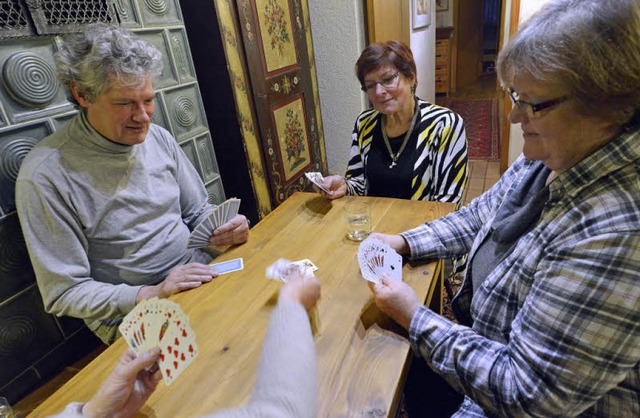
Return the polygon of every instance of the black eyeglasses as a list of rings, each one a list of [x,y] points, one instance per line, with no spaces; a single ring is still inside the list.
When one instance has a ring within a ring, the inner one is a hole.
[[[514,106],[518,106],[519,108],[524,110],[526,114],[529,118],[536,118],[540,116],[537,113],[545,109],[547,109],[568,100],[568,96],[563,96],[558,98],[534,104],[519,99],[519,94],[513,89],[509,87],[508,92],[511,101]]]
[[[368,93],[373,92],[379,83],[383,88],[387,89],[391,89],[397,87],[397,80],[399,75],[399,71],[394,74],[383,78],[377,82],[368,83],[361,86],[361,90]]]

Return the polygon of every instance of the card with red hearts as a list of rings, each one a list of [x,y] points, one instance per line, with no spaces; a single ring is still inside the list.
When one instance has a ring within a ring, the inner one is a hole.
[[[119,328],[128,345],[137,354],[156,347],[160,347],[161,353],[158,363],[165,383],[169,385],[193,362],[199,353],[194,333],[190,326],[188,318],[177,303],[164,299],[154,298],[140,302],[124,319]]]

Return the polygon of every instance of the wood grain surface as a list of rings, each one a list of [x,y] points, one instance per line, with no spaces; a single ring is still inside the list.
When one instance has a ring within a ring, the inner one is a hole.
[[[403,330],[374,306],[368,284],[361,276],[356,255],[359,244],[345,238],[346,225],[343,207],[350,200],[358,199],[370,202],[374,232],[396,233],[445,215],[454,209],[454,204],[365,197],[347,197],[334,201],[328,201],[313,193],[296,193],[251,229],[248,243],[227,249],[215,261],[222,261],[240,257],[244,258],[244,270],[224,275],[199,288],[172,296],[172,300],[180,304],[187,315],[196,334],[200,353],[192,365],[168,388],[163,382],[137,416],[144,417],[192,417],[241,404],[249,400],[269,316],[276,302],[280,283],[265,278],[265,268],[279,258],[294,260],[309,258],[319,267],[316,275],[322,286],[322,296],[318,305],[310,315],[318,357],[319,417],[388,416],[395,413],[405,373],[405,367],[410,347]],[[114,367],[127,345],[121,338],[36,409],[31,416],[41,417],[60,412],[70,401],[87,401]],[[403,277],[426,303],[433,290],[440,263],[426,262],[404,263]]]

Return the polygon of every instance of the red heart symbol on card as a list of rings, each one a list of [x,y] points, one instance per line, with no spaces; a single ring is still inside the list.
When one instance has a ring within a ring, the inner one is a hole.
[[[176,337],[174,341],[174,345],[179,346],[180,342],[178,338]]]
[[[165,371],[165,374],[169,377],[171,377],[171,371],[168,367]]]
[[[185,361],[185,356],[183,353],[181,356],[181,360],[184,361]]]
[[[192,353],[194,352],[194,349],[192,345],[190,343],[188,350],[191,354]]]
[[[183,329],[182,334],[183,337],[187,337],[187,333],[185,329]]]
[[[163,361],[164,361],[165,357],[164,353],[161,353],[160,356],[160,360]]]
[[[179,354],[179,352],[178,351],[174,351],[174,357],[177,358],[178,358]]]
[[[175,369],[177,369],[179,364],[177,361],[174,361],[173,364]]]
[[[168,348],[168,352],[171,353],[172,353],[173,349],[170,345]]]

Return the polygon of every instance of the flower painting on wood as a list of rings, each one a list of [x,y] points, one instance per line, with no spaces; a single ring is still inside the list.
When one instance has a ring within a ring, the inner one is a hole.
[[[298,98],[293,101],[273,111],[279,142],[280,153],[282,165],[286,180],[291,179],[300,169],[305,167],[311,160],[308,141],[303,108],[301,98]]]
[[[259,22],[263,53],[266,62],[267,72],[271,72],[286,67],[296,64],[296,51],[293,39],[292,24],[291,14],[289,8],[289,4],[287,0],[256,0],[256,7],[259,17]]]

